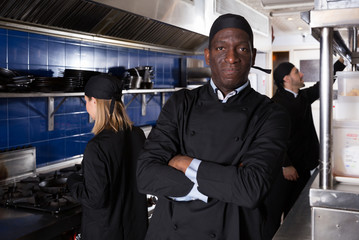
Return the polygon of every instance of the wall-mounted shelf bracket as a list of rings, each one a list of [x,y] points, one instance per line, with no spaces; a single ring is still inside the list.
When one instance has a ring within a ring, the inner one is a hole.
[[[165,97],[165,93],[168,92],[173,92],[177,91],[182,88],[177,88],[173,89],[143,89],[129,90],[125,90],[124,89],[123,94],[132,94],[132,98],[130,100],[125,106],[126,109],[140,93],[141,95],[141,114],[142,116],[146,116],[146,113],[147,105],[153,98],[153,97],[159,93],[161,93],[161,103],[162,107],[163,107],[166,101]],[[146,99],[146,95],[149,94],[151,95],[149,99],[147,101]]]
[[[54,129],[54,116],[57,111],[67,98],[68,97],[64,97],[58,105],[54,109],[54,97],[48,97],[48,131],[53,131]]]

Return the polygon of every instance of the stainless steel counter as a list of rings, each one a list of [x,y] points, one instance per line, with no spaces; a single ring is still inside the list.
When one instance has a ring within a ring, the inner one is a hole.
[[[359,234],[359,185],[342,183],[338,182],[334,184],[333,188],[324,190],[319,187],[319,176],[317,170],[313,175],[281,226],[273,238],[275,240],[299,240],[324,239],[328,240],[347,239],[356,239]]]
[[[313,239],[320,239],[333,240],[344,239],[342,240],[351,239],[358,239],[359,231],[359,187],[357,178],[347,178],[341,177],[342,182],[335,182],[332,188],[325,189],[319,188],[319,179],[315,180],[311,187],[309,197],[312,215],[311,221],[312,223],[312,233]]]
[[[318,171],[315,171],[300,195],[293,207],[290,211],[275,235],[273,240],[311,240],[311,208],[309,202],[309,192],[312,184],[318,175]]]
[[[5,240],[24,239],[29,240],[48,239],[52,239],[66,232],[74,230],[74,226],[80,226],[81,220],[81,207],[73,211],[59,215],[52,215],[48,213],[44,213],[37,211],[30,212],[19,209],[0,208],[0,239]]]

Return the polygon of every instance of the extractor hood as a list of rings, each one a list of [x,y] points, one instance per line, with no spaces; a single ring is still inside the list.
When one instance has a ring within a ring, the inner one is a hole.
[[[0,0],[0,27],[16,29],[20,28],[29,31],[45,33],[54,35],[58,32],[65,32],[81,38],[84,34],[95,41],[100,38],[131,43],[138,47],[151,48],[160,48],[187,54],[202,52],[208,44],[208,34],[213,21],[221,14],[230,12],[242,15],[247,18],[251,25],[255,34],[259,34],[259,37],[255,37],[255,41],[259,40],[270,46],[270,25],[268,17],[263,15],[239,1],[227,0],[90,0]],[[263,42],[262,38],[267,38]],[[261,46],[256,44],[257,48]]]
[[[209,40],[206,35],[185,29],[178,26],[168,24],[158,20],[149,18],[143,14],[142,15],[103,4],[101,1],[69,0],[0,0],[0,21],[2,26],[13,26],[9,23],[14,23],[27,26],[32,26],[65,31],[73,31],[77,33],[83,33],[137,43],[162,47],[187,52],[194,52]],[[130,6],[134,6],[140,1],[131,0],[116,0]],[[145,10],[144,6],[139,5],[138,8],[142,8]],[[163,3],[167,1],[160,1]]]
[[[270,25],[269,18],[252,8],[238,0],[91,0],[94,2],[117,9],[149,18],[169,25],[175,28],[179,28],[186,32],[196,33],[199,40],[205,40],[204,43],[200,44],[202,48],[196,48],[200,50],[207,46],[208,36],[212,23],[219,15],[229,13],[239,14],[243,16],[249,21],[256,36],[255,41],[259,40],[263,43],[257,43],[255,47],[264,49],[264,44],[271,45],[270,38]],[[263,42],[263,38],[267,38]],[[177,39],[181,42],[183,40]]]

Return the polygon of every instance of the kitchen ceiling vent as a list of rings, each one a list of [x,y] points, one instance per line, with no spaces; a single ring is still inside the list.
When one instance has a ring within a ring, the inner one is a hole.
[[[230,13],[237,14],[241,15],[247,19],[251,26],[254,32],[264,35],[265,37],[269,36],[270,27],[269,18],[261,13],[246,5],[237,0],[216,0],[216,4],[215,9],[217,13],[222,14]]]

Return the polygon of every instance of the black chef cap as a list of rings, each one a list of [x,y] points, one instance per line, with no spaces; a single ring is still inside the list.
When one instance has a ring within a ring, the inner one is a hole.
[[[85,86],[85,95],[89,97],[93,97],[99,99],[108,99],[106,100],[112,99],[110,109],[110,114],[112,114],[115,101],[121,101],[122,93],[122,82],[117,78],[113,76],[111,76],[107,74],[99,74],[101,75],[97,75],[90,78]]]
[[[283,87],[283,79],[285,76],[290,74],[291,70],[295,67],[292,63],[288,62],[284,62],[280,64],[279,64],[276,69],[275,69],[273,74],[274,80],[277,86],[279,87]]]
[[[238,28],[244,31],[249,35],[252,46],[253,48],[253,34],[252,29],[247,20],[243,17],[239,15],[231,14],[226,14],[219,16],[214,22],[210,30],[209,39],[209,45],[211,45],[211,42],[216,33],[223,29],[228,28]]]

